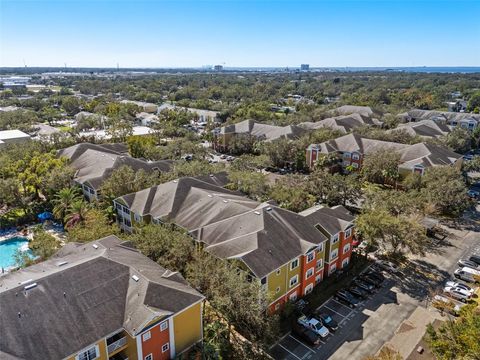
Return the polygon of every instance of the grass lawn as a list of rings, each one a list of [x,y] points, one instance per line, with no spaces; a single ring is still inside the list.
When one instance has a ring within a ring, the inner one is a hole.
[[[59,130],[63,132],[68,132],[72,130],[72,128],[68,126],[62,126],[57,128],[59,129]]]
[[[329,299],[337,291],[347,286],[353,279],[356,276],[364,270],[371,262],[367,260],[364,256],[353,253],[350,265],[341,275],[338,272],[329,277],[325,278],[321,283],[317,285],[311,293],[303,298],[309,304],[304,308],[303,312],[307,314],[312,312]],[[282,334],[284,334],[290,330],[292,321],[296,316],[294,311],[292,312],[291,307],[286,310],[280,315],[281,319],[280,328]]]

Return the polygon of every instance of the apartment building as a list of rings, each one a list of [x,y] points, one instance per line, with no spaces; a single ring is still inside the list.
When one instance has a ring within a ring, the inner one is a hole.
[[[321,155],[335,154],[338,158],[338,161],[344,171],[356,171],[360,170],[365,157],[369,155],[380,151],[387,152],[397,152],[400,156],[400,160],[399,171],[400,175],[405,176],[410,173],[416,173],[423,174],[426,169],[430,167],[441,166],[461,166],[462,156],[452,151],[445,147],[426,143],[419,143],[411,145],[365,138],[365,137],[355,134],[350,134],[318,144],[312,144],[307,147],[306,152],[306,160],[309,168],[314,168],[317,161]]]
[[[203,339],[202,316],[203,296],[189,286],[179,273],[166,270],[113,235],[87,244],[68,243],[49,260],[3,276],[0,291],[0,358],[7,360],[33,360],[56,359],[79,360],[159,360],[172,359],[188,350]]]
[[[167,160],[151,162],[135,158],[129,156],[127,147],[123,144],[99,144],[81,143],[61,150],[56,154],[60,157],[65,157],[69,159],[69,165],[76,170],[74,181],[80,186],[85,197],[90,201],[98,200],[102,197],[100,189],[103,183],[111,174],[114,170],[126,165],[137,171],[142,170],[147,172],[158,171],[170,171],[173,162]]]
[[[299,214],[281,208],[270,203],[260,203],[247,198],[240,193],[231,191],[199,179],[186,177],[114,199],[119,226],[126,231],[131,231],[136,223],[172,223],[188,231],[194,241],[201,243],[205,251],[225,260],[239,260],[243,270],[259,281],[270,297],[269,312],[276,312],[287,302],[295,300],[310,293],[325,277],[325,265],[330,273],[348,265],[350,260],[353,234],[353,218],[343,207],[328,209],[318,207]],[[330,222],[337,224],[334,231]]]

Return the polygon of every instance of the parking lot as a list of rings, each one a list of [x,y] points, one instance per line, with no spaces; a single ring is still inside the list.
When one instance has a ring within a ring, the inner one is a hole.
[[[316,347],[309,346],[299,339],[293,334],[290,333],[286,335],[271,349],[271,355],[276,359],[300,360],[309,359],[328,359],[344,342],[357,337],[362,333],[362,324],[370,317],[365,314],[376,310],[383,304],[397,304],[396,294],[391,289],[395,282],[394,278],[387,278],[380,289],[353,309],[346,305],[332,298],[327,301],[318,308],[318,311],[328,314],[339,324],[339,328],[335,332],[331,332],[327,337],[320,340],[321,344]]]

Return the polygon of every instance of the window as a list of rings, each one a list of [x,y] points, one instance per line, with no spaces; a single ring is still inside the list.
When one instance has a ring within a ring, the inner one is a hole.
[[[314,260],[315,256],[315,252],[313,251],[311,251],[311,252],[307,254],[307,263],[312,262],[310,261]]]
[[[277,311],[280,309],[280,303],[275,304],[275,308],[274,306],[276,312]]]
[[[317,251],[318,252],[323,252],[323,243],[322,243],[318,246]]]
[[[141,215],[135,213],[134,216],[135,221],[139,223],[140,222],[142,221],[142,216],[139,216]]]
[[[98,355],[98,350],[97,346],[94,346],[80,353],[76,356],[76,360],[92,360],[97,359]]]
[[[292,293],[289,297],[289,299],[292,303],[293,302],[297,300],[297,292]]]
[[[144,357],[144,360],[153,360],[153,355],[152,354],[148,354],[148,355]]]
[[[115,202],[115,207],[117,210],[121,210],[122,208],[122,206],[120,204],[116,203]]]
[[[344,152],[342,156],[343,156],[343,158],[349,159],[351,156],[352,155],[348,152]]]
[[[142,338],[143,342],[144,342],[150,339],[151,337],[151,335],[150,331],[147,332],[142,335]]]
[[[348,266],[349,262],[349,258],[345,258],[342,262],[342,268],[346,268],[344,267]]]
[[[308,293],[312,292],[313,288],[313,284],[309,284],[305,289],[305,295],[310,294]]]
[[[359,166],[358,163],[352,163],[350,164],[353,168],[358,169]]]
[[[316,267],[317,270],[321,269],[323,266],[323,261],[324,260],[321,259],[317,260]]]
[[[281,274],[281,269],[278,269],[276,272],[276,274],[277,276]]]
[[[331,274],[335,272],[336,270],[336,263],[335,263],[331,265],[329,270],[329,274]]]
[[[356,153],[352,154],[352,159],[355,160],[359,160],[360,159],[360,155]]]
[[[131,227],[132,225],[130,220],[125,218],[124,220],[124,224],[128,227]]]
[[[321,275],[320,274],[316,276],[315,279],[315,284],[317,284],[321,282]]]
[[[277,287],[276,289],[276,293],[279,293],[280,291],[280,287]]]
[[[344,254],[348,252],[350,249],[350,244],[346,244],[343,248],[343,252]]]
[[[295,269],[297,266],[298,268],[299,262],[298,258],[296,259],[291,262],[291,267],[290,265],[291,270]]]
[[[314,270],[315,269],[311,268],[307,270],[306,275],[306,279],[307,279],[313,275],[314,274]]]
[[[260,283],[261,281],[261,285],[265,285],[267,282],[267,278],[266,277],[262,277]]]
[[[347,229],[345,232],[345,238],[346,238],[350,237],[352,233],[352,229],[350,228],[351,229]]]
[[[339,241],[339,235],[338,233],[334,235],[333,234],[332,241],[333,244]]]
[[[168,323],[169,322],[165,321],[161,323],[160,326],[160,331],[163,331],[167,329],[168,327]]]
[[[130,210],[126,207],[123,207],[123,212],[127,214],[130,214]]]
[[[338,256],[338,249],[334,249],[333,251],[332,249],[330,256],[330,260],[333,260],[337,258]]]
[[[291,287],[297,284],[298,282],[298,275],[293,276],[290,280],[289,285],[290,283],[290,287]]]
[[[163,353],[169,350],[169,343],[167,343],[163,345],[162,348],[162,353]]]
[[[93,195],[95,194],[95,191],[93,189],[89,189],[89,193]]]

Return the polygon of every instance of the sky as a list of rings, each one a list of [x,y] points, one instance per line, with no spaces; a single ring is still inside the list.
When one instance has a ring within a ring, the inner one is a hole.
[[[480,0],[440,0],[418,1],[398,0],[354,1],[248,0],[198,1],[134,0],[58,0],[48,1],[0,0],[0,66],[12,66],[93,67],[142,67],[200,67],[204,65],[221,64],[227,67],[298,67],[302,62],[314,67],[480,66]]]

